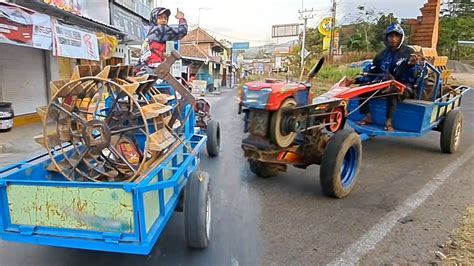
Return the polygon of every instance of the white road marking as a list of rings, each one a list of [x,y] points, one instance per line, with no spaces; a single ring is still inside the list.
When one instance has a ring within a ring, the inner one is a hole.
[[[439,189],[442,184],[461,166],[474,156],[474,146],[473,146],[455,161],[450,164],[441,172],[427,183],[418,191],[411,196],[394,210],[386,215],[374,226],[366,233],[344,251],[336,260],[332,261],[329,265],[357,265],[361,258],[371,250],[375,248],[377,244],[397,225],[399,219],[407,216],[417,208]]]

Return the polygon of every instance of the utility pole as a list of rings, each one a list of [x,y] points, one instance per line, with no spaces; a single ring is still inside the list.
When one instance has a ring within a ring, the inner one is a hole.
[[[300,11],[299,9],[300,19],[304,21],[303,28],[303,32],[301,50],[301,55],[300,53],[301,59],[301,71],[300,80],[302,76],[304,71],[305,56],[304,51],[305,53],[305,46],[306,40],[305,42],[306,36],[307,20],[310,19],[312,19],[314,16],[312,14],[314,10],[312,8],[311,10],[303,9],[304,7],[303,0],[302,1],[302,8]]]
[[[331,30],[330,43],[329,52],[329,56],[330,62],[333,62],[334,46],[335,29],[336,19],[336,7],[337,5],[336,0],[332,0],[332,9]]]
[[[210,10],[211,8],[202,7],[198,9],[198,25],[197,30],[196,43],[198,46],[199,42],[199,38],[200,24],[200,18],[201,10]]]

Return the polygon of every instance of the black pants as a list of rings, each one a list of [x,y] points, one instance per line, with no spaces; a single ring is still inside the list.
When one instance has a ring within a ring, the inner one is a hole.
[[[386,103],[387,103],[386,110],[386,119],[392,119],[397,107],[398,102],[400,102],[407,98],[412,98],[411,88],[408,84],[404,84],[407,88],[402,95],[396,94],[399,90],[393,87],[385,90],[378,91],[374,96],[378,98],[385,95]],[[375,93],[371,92],[369,93],[365,93],[360,96],[362,99],[359,100],[359,105],[361,106],[360,110],[362,114],[366,115],[370,113],[370,108],[369,104],[370,100],[366,102],[365,101]]]

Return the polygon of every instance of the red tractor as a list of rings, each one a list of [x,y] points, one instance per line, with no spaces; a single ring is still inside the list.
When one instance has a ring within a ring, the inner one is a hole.
[[[320,181],[324,194],[334,197],[341,198],[349,194],[356,182],[361,158],[361,142],[358,135],[354,131],[343,130],[347,114],[347,100],[343,99],[321,96],[314,99],[310,91],[312,79],[323,65],[324,60],[322,58],[310,73],[306,82],[288,82],[272,80],[248,83],[243,86],[241,101],[239,105],[239,112],[245,113],[245,132],[249,133],[242,143],[242,147],[247,158],[252,172],[261,177],[270,177],[275,175],[280,171],[286,171],[287,165],[290,164],[300,168],[305,168],[313,164],[320,164]]]

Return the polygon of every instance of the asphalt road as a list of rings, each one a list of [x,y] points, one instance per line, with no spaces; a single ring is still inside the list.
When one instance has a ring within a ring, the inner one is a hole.
[[[237,116],[234,91],[210,98],[213,117],[221,122],[221,155],[217,158],[208,158],[204,152],[201,168],[210,173],[212,180],[212,238],[208,249],[195,251],[187,248],[184,237],[182,213],[175,213],[149,257],[25,245],[0,242],[0,265],[88,265],[259,265],[263,264],[294,265],[309,265],[333,263],[352,263],[375,264],[416,262],[425,263],[436,261],[432,251],[437,250],[436,245],[444,241],[456,224],[466,206],[474,203],[474,144],[474,93],[468,94],[464,99],[463,109],[465,124],[460,151],[453,155],[441,154],[439,146],[439,133],[432,132],[420,139],[372,139],[363,143],[363,161],[358,182],[354,190],[347,198],[340,200],[326,198],[322,195],[319,183],[319,169],[316,165],[304,170],[289,167],[288,171],[270,179],[261,179],[251,173],[242,155],[240,144],[243,137],[241,116]]]

